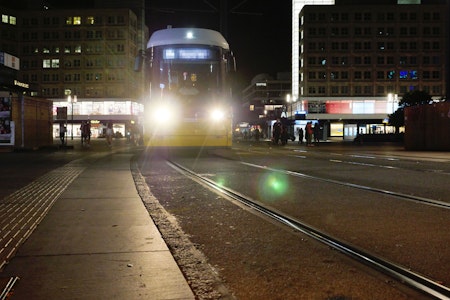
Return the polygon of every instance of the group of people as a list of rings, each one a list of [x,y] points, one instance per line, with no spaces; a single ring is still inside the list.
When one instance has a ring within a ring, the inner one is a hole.
[[[91,130],[91,126],[90,121],[83,121],[80,127],[81,136],[81,140],[82,146],[90,147]],[[66,140],[67,128],[65,123],[60,123],[59,128],[59,135],[62,147],[63,146],[65,146],[67,141]]]
[[[299,140],[299,144],[303,144],[303,140],[305,136],[306,140],[306,145],[309,146],[314,146],[314,143],[319,143],[320,129],[320,127],[318,123],[317,123],[313,126],[311,121],[310,121],[306,123],[305,130],[301,128],[298,129]]]
[[[88,119],[87,121],[82,121],[80,128],[81,138],[81,145],[84,147],[90,147],[91,133],[91,123]],[[112,141],[114,136],[113,127],[113,123],[108,121],[106,128],[104,132],[108,146],[112,147]],[[62,146],[66,145],[66,140],[67,128],[65,123],[60,123],[59,130],[59,135]],[[141,138],[137,131],[132,133],[127,134],[128,139],[136,140],[136,144],[141,143]]]
[[[298,133],[299,139],[298,143],[302,145],[305,139],[306,141],[306,146],[314,146],[315,143],[319,143],[320,135],[320,126],[317,122],[314,126],[311,120],[306,124],[305,129],[301,128],[298,129]],[[282,145],[286,145],[289,138],[289,131],[288,127],[283,125],[279,119],[273,124],[272,133],[273,137],[272,138],[272,142],[277,145],[281,142]]]

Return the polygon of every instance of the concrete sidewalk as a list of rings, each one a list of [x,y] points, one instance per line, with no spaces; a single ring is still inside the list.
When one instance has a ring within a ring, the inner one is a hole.
[[[130,161],[132,154],[125,151],[109,154],[85,164],[85,169],[71,182],[54,203],[43,220],[25,242],[0,274],[2,278],[20,277],[13,287],[12,295],[9,299],[151,299],[195,299],[194,295],[138,195],[130,168]]]

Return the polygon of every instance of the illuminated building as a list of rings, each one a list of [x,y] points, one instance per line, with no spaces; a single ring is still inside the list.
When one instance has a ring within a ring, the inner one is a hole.
[[[57,7],[41,5],[41,1],[20,1],[8,3],[8,8],[2,8],[2,22],[9,22],[2,25],[2,42],[0,49],[20,58],[20,69],[17,74],[20,81],[31,85],[27,95],[53,100],[53,114],[56,119],[58,107],[68,107],[68,115],[73,115],[74,131],[67,134],[78,137],[80,124],[84,120],[92,121],[93,137],[102,134],[103,124],[109,121],[114,123],[116,132],[125,135],[127,130],[139,123],[139,119],[143,112],[144,80],[145,72],[134,72],[135,57],[144,49],[148,38],[148,29],[144,23],[144,1],[127,1],[125,9],[122,1],[102,0],[93,2],[89,8],[79,8],[77,3],[62,3]],[[54,137],[58,136],[58,124],[54,125]],[[69,96],[78,101],[68,103]],[[69,131],[72,129],[69,118]],[[64,121],[55,119],[55,123]]]
[[[319,120],[323,126],[329,128],[329,136],[341,136],[345,139],[352,139],[359,133],[386,133],[388,130],[385,124],[388,115],[397,109],[399,97],[407,92],[415,90],[427,91],[434,99],[442,99],[446,96],[447,32],[447,7],[444,1],[437,0],[433,1],[398,1],[386,0],[361,2],[349,0],[323,1],[301,1],[293,0],[292,93],[298,106],[293,109],[306,111],[308,119]]]

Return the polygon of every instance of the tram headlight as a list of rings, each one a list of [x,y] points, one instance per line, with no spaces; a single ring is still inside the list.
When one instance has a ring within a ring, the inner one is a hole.
[[[174,115],[176,115],[176,107],[167,103],[161,103],[150,108],[149,115],[148,114],[149,120],[152,124],[166,124],[167,126],[167,120],[172,120]]]
[[[152,111],[151,117],[153,121],[158,123],[167,118],[170,114],[170,109],[166,106],[157,106],[159,107],[155,107]]]
[[[224,119],[225,118],[225,114],[223,110],[219,109],[214,109],[210,111],[210,119],[214,121],[220,121]]]

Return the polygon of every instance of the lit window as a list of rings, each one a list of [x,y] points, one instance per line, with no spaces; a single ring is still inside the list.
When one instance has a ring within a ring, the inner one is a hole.
[[[76,45],[75,47],[75,51],[73,52],[77,53],[81,53],[82,49],[81,51],[81,45]]]
[[[402,79],[407,79],[408,77],[408,72],[404,70],[401,70],[399,73],[399,78]]]
[[[87,19],[87,24],[94,25],[95,23],[95,18],[92,16],[88,16]]]
[[[81,25],[81,18],[80,16],[77,16],[73,17],[73,25]]]
[[[59,59],[52,59],[51,64],[51,68],[59,68]]]
[[[51,66],[51,61],[50,59],[46,59],[44,60],[43,61],[43,68],[50,68]]]
[[[10,16],[9,24],[10,23],[12,25],[16,25],[16,17],[12,16]]]
[[[8,15],[3,15],[2,13],[2,23],[8,23]]]

